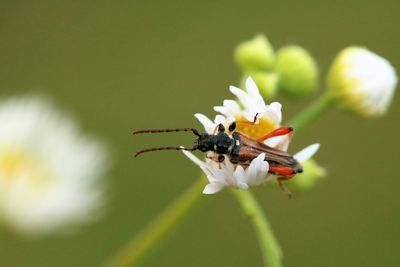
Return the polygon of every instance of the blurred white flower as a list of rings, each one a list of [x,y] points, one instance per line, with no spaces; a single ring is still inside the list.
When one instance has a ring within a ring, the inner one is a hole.
[[[102,181],[99,179],[106,169],[106,151],[100,143],[81,135],[80,130],[70,118],[59,112],[41,98],[16,98],[0,102],[0,219],[15,230],[24,234],[34,236],[43,235],[54,232],[67,232],[71,230],[71,226],[94,219],[103,203]]]
[[[254,81],[249,77],[246,82],[247,92],[233,86],[230,87],[230,91],[239,98],[240,104],[233,100],[225,100],[223,106],[214,107],[214,109],[222,114],[216,116],[214,122],[202,114],[195,114],[196,118],[202,123],[205,129],[208,134],[213,134],[218,124],[223,124],[227,130],[232,121],[242,121],[253,122],[255,116],[257,113],[257,125],[251,125],[244,123],[237,123],[237,128],[236,130],[249,137],[257,139],[267,134],[280,127],[282,116],[280,103],[276,102],[266,105]],[[205,188],[203,194],[212,194],[217,192],[228,186],[246,189],[251,186],[257,186],[271,180],[275,179],[276,176],[268,174],[269,166],[268,162],[264,160],[265,154],[261,154],[251,162],[249,166],[245,169],[240,165],[232,164],[229,160],[219,163],[212,159],[216,155],[212,152],[208,152],[205,162],[199,159],[189,151],[183,151],[184,154],[202,169],[207,176],[209,183]],[[263,143],[275,148],[286,151],[288,147],[290,136],[287,135],[270,138]],[[294,156],[297,160],[301,163],[313,156],[319,148],[319,144],[315,144],[306,148]]]
[[[340,52],[333,64],[330,71],[328,82],[328,86],[331,94],[341,105],[358,113],[364,116],[379,116],[384,114],[389,106],[393,97],[397,82],[397,78],[395,70],[387,60],[372,52],[362,47],[349,47]]]

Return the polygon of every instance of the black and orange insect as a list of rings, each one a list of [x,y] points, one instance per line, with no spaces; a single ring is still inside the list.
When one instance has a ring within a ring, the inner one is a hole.
[[[265,153],[265,159],[269,164],[269,173],[277,175],[277,179],[282,189],[290,195],[287,189],[282,186],[282,181],[290,179],[298,173],[302,173],[303,169],[299,162],[289,153],[271,147],[263,143],[266,140],[273,137],[290,134],[294,131],[292,127],[281,127],[256,140],[250,138],[236,130],[236,122],[232,122],[229,126],[228,130],[230,135],[227,134],[224,125],[220,124],[216,127],[215,134],[199,133],[196,129],[192,128],[161,129],[157,130],[140,130],[133,132],[133,134],[156,133],[185,132],[192,132],[197,137],[192,148],[181,147],[160,147],[141,150],[136,153],[135,157],[147,152],[165,150],[183,150],[192,151],[199,150],[203,152],[213,151],[217,156],[211,159],[221,163],[228,159],[231,163],[241,165],[245,167],[249,166],[252,161],[262,153]],[[237,122],[242,123],[255,124],[257,117],[255,117],[254,122]]]

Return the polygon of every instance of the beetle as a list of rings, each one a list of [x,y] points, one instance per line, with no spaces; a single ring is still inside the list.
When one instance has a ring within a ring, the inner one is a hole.
[[[180,147],[160,147],[141,150],[134,155],[136,157],[146,152],[165,150],[183,150],[192,151],[199,150],[203,152],[211,151],[216,153],[216,157],[210,158],[217,162],[222,163],[228,158],[231,163],[245,167],[249,166],[253,159],[265,152],[265,160],[269,165],[268,173],[270,173],[278,176],[277,180],[282,190],[290,196],[290,192],[283,186],[282,181],[293,178],[296,174],[304,172],[301,164],[290,154],[286,152],[269,146],[263,143],[266,140],[273,137],[292,134],[294,128],[290,127],[281,127],[256,140],[248,137],[240,132],[236,130],[237,122],[232,122],[229,126],[228,130],[230,135],[227,134],[224,124],[218,124],[213,134],[204,133],[200,133],[194,128],[158,129],[160,130],[142,130],[134,131],[133,134],[156,133],[185,132],[191,132],[197,137],[192,148]],[[238,122],[241,123],[255,124],[257,115],[253,122]]]

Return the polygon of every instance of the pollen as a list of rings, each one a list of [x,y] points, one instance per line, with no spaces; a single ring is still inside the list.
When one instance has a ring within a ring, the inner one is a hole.
[[[258,118],[258,123],[254,124],[249,124],[248,120],[245,117],[241,116],[236,118],[237,125],[236,129],[240,132],[249,137],[253,139],[258,139],[266,135],[279,127],[278,126],[270,120],[264,116],[265,117]],[[246,122],[244,123],[239,123],[241,122]]]

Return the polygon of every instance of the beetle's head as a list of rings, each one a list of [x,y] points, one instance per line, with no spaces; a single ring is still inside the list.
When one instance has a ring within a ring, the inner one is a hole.
[[[199,150],[203,152],[210,151],[214,150],[214,136],[206,133],[201,133],[195,141],[194,146],[194,148]]]

